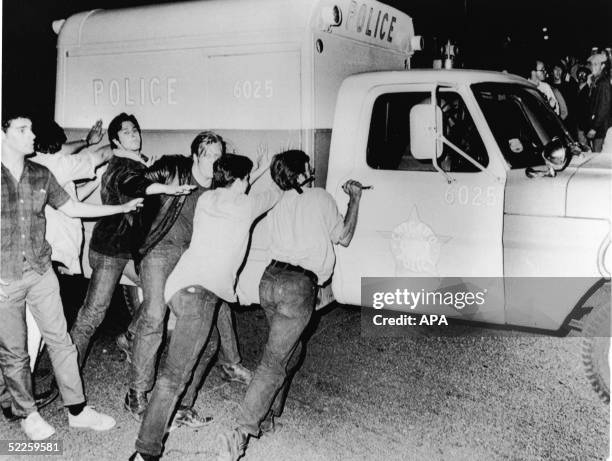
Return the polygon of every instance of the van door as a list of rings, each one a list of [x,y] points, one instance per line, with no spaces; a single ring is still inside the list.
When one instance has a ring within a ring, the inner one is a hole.
[[[422,289],[469,280],[470,286],[490,292],[497,300],[476,312],[470,311],[471,319],[503,324],[503,284],[500,279],[503,274],[502,243],[504,172],[499,163],[491,160],[477,124],[485,124],[471,93],[448,88],[438,91],[438,104],[443,114],[443,127],[438,127],[450,141],[483,166],[486,170],[482,171],[445,144],[438,162],[444,173],[438,172],[431,161],[416,160],[410,150],[410,111],[416,104],[430,104],[433,85],[403,85],[388,87],[378,87],[370,92],[360,120],[361,129],[369,130],[367,141],[360,146],[355,146],[356,159],[352,171],[334,187],[338,203],[347,203],[340,184],[350,176],[373,188],[363,192],[357,228],[350,247],[337,249],[337,263],[333,283],[334,294],[341,303],[361,304],[361,277],[422,277]],[[422,306],[413,312],[434,313],[457,317],[462,312],[451,306],[446,311]],[[372,305],[365,298],[363,305]],[[408,308],[395,306],[400,311]]]

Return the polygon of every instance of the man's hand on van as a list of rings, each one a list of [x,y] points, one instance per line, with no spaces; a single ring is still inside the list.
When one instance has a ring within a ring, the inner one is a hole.
[[[95,123],[90,130],[85,139],[86,143],[88,147],[100,143],[104,135],[104,130],[102,124],[102,120],[100,119],[95,122]]]
[[[351,199],[356,199],[356,200],[360,199],[362,192],[363,187],[361,183],[357,181],[353,180],[347,180],[342,187],[343,191],[348,194]]]

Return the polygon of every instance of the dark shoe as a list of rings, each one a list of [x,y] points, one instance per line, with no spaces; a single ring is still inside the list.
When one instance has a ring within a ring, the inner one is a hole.
[[[7,406],[1,406],[1,408],[3,415],[7,422],[14,422],[20,419],[20,418],[13,413],[10,404]]]
[[[132,360],[132,339],[130,339],[127,332],[124,332],[116,337],[116,344],[119,349],[125,354],[125,361],[131,364]]]
[[[219,364],[222,379],[227,381],[231,381],[238,382],[242,384],[247,385],[251,382],[253,373],[241,364]]]
[[[244,432],[240,428],[236,428],[228,433],[220,434],[217,438],[218,452],[217,461],[237,461],[243,456],[248,442],[249,434]]]
[[[275,417],[273,413],[269,412],[265,419],[260,423],[261,436],[272,435],[274,434],[282,428],[282,424],[275,422]]]
[[[158,456],[149,455],[138,453],[140,452],[135,452],[129,457],[128,461],[159,461],[160,457]]]
[[[141,421],[142,415],[146,409],[148,404],[148,400],[145,392],[136,391],[132,389],[129,389],[125,397],[124,404],[125,409],[130,412],[130,413],[137,421]]]
[[[177,427],[186,426],[194,428],[202,427],[210,423],[214,418],[210,416],[201,417],[193,408],[189,407],[179,407],[174,418],[172,425]]]
[[[35,399],[35,403],[38,409],[40,409],[49,404],[56,399],[59,394],[59,390],[54,379],[50,384],[49,388],[45,391],[40,393],[35,393],[34,397]]]

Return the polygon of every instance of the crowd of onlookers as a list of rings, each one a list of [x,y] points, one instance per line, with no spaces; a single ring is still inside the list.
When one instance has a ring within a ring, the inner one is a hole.
[[[542,60],[536,60],[526,74],[528,78],[545,96],[551,106],[564,122],[567,129],[579,142],[594,152],[612,152],[612,132],[608,132],[612,124],[612,76],[610,70],[612,66],[612,48],[601,49],[593,48],[591,55],[584,61],[580,61],[573,57],[566,57],[553,62],[546,62]]]

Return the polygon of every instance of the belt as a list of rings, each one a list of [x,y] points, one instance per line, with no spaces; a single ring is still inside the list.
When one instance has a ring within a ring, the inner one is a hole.
[[[283,269],[293,272],[302,273],[311,279],[316,286],[318,279],[316,275],[311,271],[304,268],[300,266],[293,265],[288,263],[276,260],[272,260],[270,264],[272,266]]]

